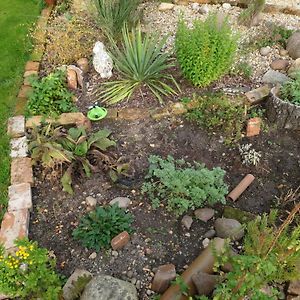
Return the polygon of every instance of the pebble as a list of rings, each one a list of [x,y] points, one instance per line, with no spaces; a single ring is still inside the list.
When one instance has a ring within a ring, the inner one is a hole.
[[[223,3],[222,6],[225,10],[227,10],[231,9],[231,4],[229,3]]]
[[[214,229],[210,229],[210,230],[206,232],[203,236],[205,237],[203,238],[211,238],[215,236],[216,232]]]
[[[204,248],[208,247],[209,243],[210,243],[210,239],[206,238],[202,241],[202,244]]]
[[[260,50],[260,54],[263,56],[267,56],[271,51],[272,50],[271,47],[267,46],[268,47],[262,47]]]
[[[118,252],[114,250],[112,252],[112,256],[117,257],[118,256]]]
[[[124,208],[125,209],[129,206],[130,202],[130,199],[127,197],[117,197],[115,198],[108,203],[111,205],[112,205],[116,203],[117,203],[120,208]]]
[[[129,270],[126,275],[127,275],[127,276],[130,280],[133,276],[133,271],[131,270]]]
[[[86,198],[86,204],[91,207],[95,207],[97,205],[97,201],[94,197],[90,196],[89,196],[87,197]]]
[[[94,253],[90,254],[89,259],[95,259],[97,257],[97,253],[96,252],[92,252]]]
[[[199,10],[200,13],[203,14],[208,14],[209,12],[209,7],[206,5],[202,5]]]
[[[181,222],[184,227],[188,230],[190,229],[193,222],[193,220],[191,216],[186,215],[182,218]]]
[[[199,3],[195,3],[197,2],[191,4],[191,8],[195,11],[199,11],[200,10],[200,6]]]

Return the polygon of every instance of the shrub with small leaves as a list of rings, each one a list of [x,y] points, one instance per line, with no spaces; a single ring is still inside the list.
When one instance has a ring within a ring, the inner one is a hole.
[[[300,71],[294,75],[295,77],[295,79],[293,79],[284,83],[282,87],[281,86],[280,94],[283,100],[290,102],[296,105],[300,106]]]
[[[196,162],[191,164],[182,160],[175,160],[171,155],[165,160],[158,156],[152,155],[149,158],[150,167],[148,175],[146,176],[147,182],[145,182],[142,188],[142,192],[148,194],[154,208],[158,208],[162,201],[166,202],[166,206],[168,210],[174,212],[177,216],[182,214],[188,210],[202,207],[206,205],[212,205],[218,202],[225,203],[225,195],[228,191],[227,186],[224,182],[225,171],[218,167],[209,170],[202,164]]]
[[[79,225],[73,232],[73,237],[78,240],[80,240],[83,246],[98,251],[102,248],[108,248],[110,245],[111,239],[123,231],[132,232],[131,224],[133,221],[133,217],[130,213],[126,213],[123,209],[119,208],[117,204],[113,204],[115,205],[104,207],[98,207],[93,211],[92,211],[82,218]]]

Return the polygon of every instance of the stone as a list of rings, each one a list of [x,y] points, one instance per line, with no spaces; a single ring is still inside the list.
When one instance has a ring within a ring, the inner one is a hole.
[[[10,156],[13,158],[22,157],[26,157],[27,155],[28,149],[27,140],[26,136],[23,137],[11,139],[10,143],[11,151]]]
[[[140,108],[123,108],[119,111],[118,112],[118,119],[129,120],[147,119],[150,115],[148,109]]]
[[[7,133],[10,137],[15,138],[21,137],[25,135],[25,117],[22,115],[18,115],[20,116],[17,116],[9,118],[8,123],[8,128]]]
[[[103,43],[98,41],[99,42],[96,42],[94,47],[93,50],[94,55],[93,58],[93,65],[96,71],[100,74],[101,78],[109,78],[112,76],[113,62],[111,58],[105,49],[105,47]]]
[[[274,60],[271,64],[270,67],[274,70],[286,70],[289,65],[289,61],[288,60],[280,59],[276,59],[278,60]]]
[[[247,121],[246,134],[247,137],[251,137],[254,136],[259,135],[261,127],[261,118],[257,117],[253,118],[251,118]]]
[[[31,86],[26,85],[22,85],[20,89],[18,94],[18,98],[28,98],[28,97],[32,92],[33,90]]]
[[[186,215],[182,218],[181,223],[185,228],[189,230],[193,222],[193,220],[191,216]]]
[[[204,248],[208,247],[209,243],[210,243],[210,239],[209,238],[205,238],[202,242],[202,244]]]
[[[84,290],[83,294],[81,295],[80,300],[96,300],[94,299],[101,300],[138,300],[137,290],[134,285],[126,281],[121,280],[110,276],[104,275],[98,275],[93,278],[87,285]]]
[[[288,289],[288,293],[294,295],[300,295],[300,280],[292,280],[289,284]]]
[[[244,235],[244,229],[241,224],[241,223],[234,219],[222,218],[218,218],[215,222],[215,224],[214,224],[217,236],[221,238],[229,238],[232,240],[240,240]]]
[[[22,157],[20,158],[16,158],[12,159],[11,166],[11,185],[13,185],[23,183],[28,183],[33,186],[34,181],[33,177],[32,162],[31,158],[27,157]]]
[[[3,218],[0,231],[0,243],[3,243],[5,249],[9,249],[14,247],[14,240],[28,237],[29,217],[29,213],[28,209],[23,209],[21,210],[14,211],[8,212],[6,212]]]
[[[31,187],[29,183],[19,183],[21,184],[16,184],[8,187],[8,199],[9,197],[8,206],[8,212],[25,209],[27,209],[31,210],[32,208],[32,200]]]
[[[213,229],[211,229],[207,231],[203,236],[205,238],[209,238],[209,239],[214,237],[216,233],[217,232]]]
[[[265,83],[269,83],[275,85],[279,83],[280,84],[282,84],[288,81],[289,79],[289,77],[284,74],[280,73],[279,71],[275,71],[270,69],[264,75],[262,79],[262,82]]]
[[[156,292],[158,293],[162,293],[167,290],[172,280],[173,281],[176,277],[176,270],[174,265],[172,264],[167,264],[165,265],[159,266],[156,272],[153,280],[151,289]]]
[[[97,253],[95,252],[94,252],[89,255],[89,259],[95,259],[97,257]]]
[[[295,75],[300,72],[300,58],[299,58],[294,61],[292,63],[289,69],[288,70],[288,75],[293,78],[295,78]]]
[[[81,58],[76,62],[78,66],[82,71],[84,74],[88,73],[89,69],[89,60],[86,58]]]
[[[300,31],[296,31],[298,32],[294,32],[288,40],[287,43],[286,49],[288,52],[290,57],[294,58],[292,59],[296,59],[300,58]]]
[[[68,88],[72,90],[76,90],[78,86],[77,83],[77,75],[75,71],[71,69],[67,69],[67,82]]]
[[[34,71],[38,72],[39,70],[40,63],[38,62],[32,61],[28,61],[25,66],[25,72],[30,71]]]
[[[195,11],[198,12],[200,9],[200,4],[195,2],[191,4],[191,8]]]
[[[195,217],[200,220],[204,222],[206,222],[212,218],[214,216],[215,212],[213,209],[209,208],[200,208],[202,209],[198,209],[194,211]]]
[[[260,50],[260,54],[263,56],[267,56],[271,51],[271,47],[267,46],[268,47],[262,47]]]
[[[166,11],[171,10],[173,9],[175,5],[171,3],[167,3],[163,2],[158,6],[158,10],[161,11]]]
[[[231,4],[229,3],[223,3],[222,5],[223,9],[228,10],[232,9],[231,8]]]
[[[86,196],[86,201],[87,205],[91,207],[95,207],[97,205],[97,201],[94,197],[90,196],[88,196],[87,198]]]
[[[81,69],[74,65],[71,65],[67,66],[67,73],[70,70],[74,71],[76,74],[77,83],[82,89],[83,87],[83,71]]]
[[[75,300],[79,297],[75,294],[77,293],[81,293],[84,289],[85,285],[92,279],[92,274],[89,272],[83,269],[75,269],[75,270],[69,278],[63,288],[63,299],[66,300]],[[84,280],[85,284],[84,286],[80,285],[80,290],[78,290],[78,285],[75,284],[80,280]],[[75,291],[75,287],[76,289],[76,293],[74,293]]]
[[[123,231],[111,240],[111,245],[113,249],[114,250],[118,250],[123,248],[130,240],[130,236],[127,231]]]
[[[267,84],[263,86],[245,93],[245,95],[250,105],[254,105],[258,104],[262,102],[268,97],[270,92],[270,88]]]
[[[240,222],[241,223],[247,223],[255,219],[256,219],[256,215],[250,212],[245,211],[238,208],[230,207],[231,206],[226,206],[224,207],[223,216],[225,218],[234,219]]]
[[[209,7],[206,5],[202,5],[199,10],[200,13],[203,14],[208,14],[209,12]]]
[[[216,275],[213,275],[201,272],[198,272],[192,276],[192,280],[197,290],[199,296],[204,295],[209,296],[214,289],[216,285],[220,280],[220,276]]]
[[[129,205],[131,200],[127,197],[117,197],[115,198],[108,203],[111,205],[111,206],[115,204],[119,205],[118,206],[118,207],[126,209]]]
[[[284,49],[280,49],[279,53],[281,57],[282,56],[287,56],[288,55],[288,51]]]

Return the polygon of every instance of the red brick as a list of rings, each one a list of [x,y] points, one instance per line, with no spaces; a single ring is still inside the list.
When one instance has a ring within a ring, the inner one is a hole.
[[[162,293],[167,290],[172,280],[174,280],[176,277],[176,270],[174,265],[172,264],[168,264],[160,266],[155,274],[152,285],[151,289],[156,292],[161,293]]]
[[[124,231],[115,237],[111,240],[111,245],[113,249],[114,250],[118,250],[123,248],[130,240],[130,234],[129,236],[128,232]]]
[[[39,67],[40,63],[39,62],[29,61],[28,61],[25,66],[25,71],[37,71],[37,72],[39,71]]]
[[[18,98],[28,98],[29,95],[32,91],[32,87],[24,85],[22,85],[20,89],[18,94]]]
[[[8,191],[9,200],[8,205],[8,210],[9,212],[18,210],[27,209],[32,209],[32,200],[31,187],[29,183],[19,183],[21,184],[17,184],[9,186]]]
[[[252,118],[248,120],[246,132],[246,136],[249,137],[255,136],[260,134],[261,119],[258,117],[255,118]]]
[[[11,167],[11,183],[12,185],[22,183],[28,183],[32,185],[34,181],[33,178],[32,163],[31,158],[27,157],[23,157],[25,158],[15,158],[12,160]]]

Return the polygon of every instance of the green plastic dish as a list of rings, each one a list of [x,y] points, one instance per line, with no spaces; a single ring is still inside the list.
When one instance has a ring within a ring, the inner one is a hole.
[[[95,106],[88,111],[87,116],[90,120],[95,121],[101,120],[101,119],[105,118],[107,114],[107,110],[103,107]]]

